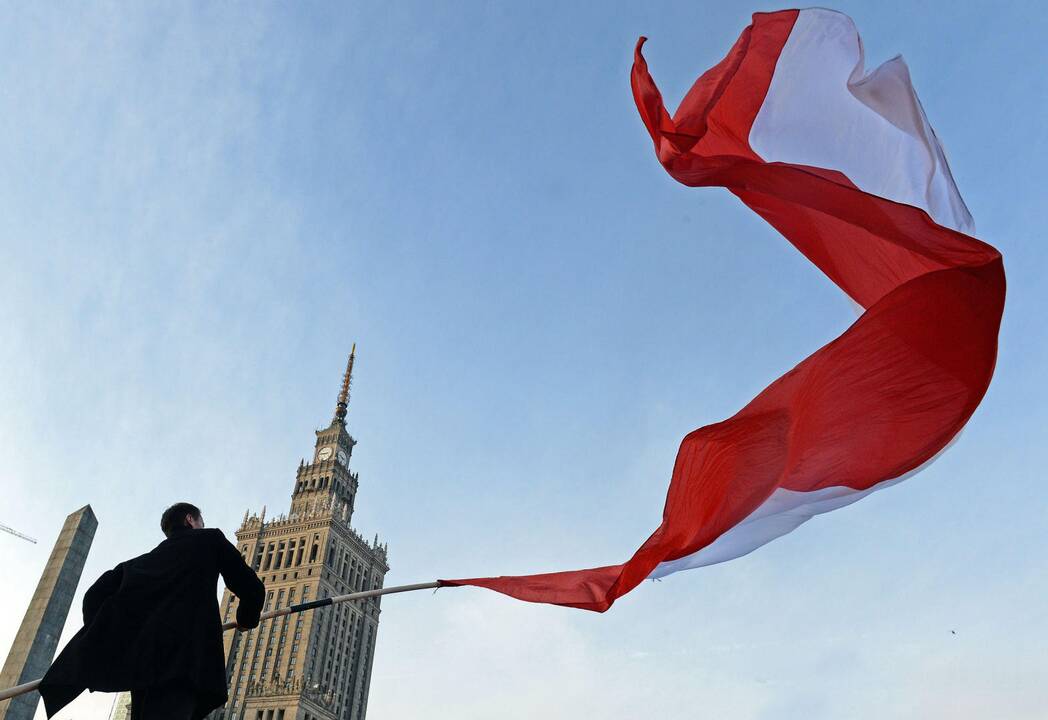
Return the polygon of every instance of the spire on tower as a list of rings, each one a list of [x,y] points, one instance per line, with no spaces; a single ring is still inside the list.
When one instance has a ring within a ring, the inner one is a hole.
[[[349,394],[352,372],[355,356],[355,344],[354,342],[348,359],[346,368],[337,402],[334,420],[344,424],[348,406]]]

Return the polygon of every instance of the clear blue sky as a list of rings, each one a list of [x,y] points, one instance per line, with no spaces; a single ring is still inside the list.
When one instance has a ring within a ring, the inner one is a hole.
[[[761,3],[375,3],[5,5],[0,13],[0,291],[0,521],[41,539],[37,546],[0,534],[6,581],[0,600],[0,648],[8,648],[63,517],[89,501],[101,521],[81,590],[104,569],[159,542],[158,515],[169,502],[188,498],[204,507],[207,523],[233,534],[246,507],[286,511],[295,468],[331,415],[348,346],[359,343],[349,419],[361,482],[354,525],[389,542],[393,584],[451,577],[567,569],[623,561],[656,525],[678,441],[690,429],[731,415],[765,385],[846,327],[854,315],[842,294],[728,192],[678,187],[659,167],[629,96],[628,72],[636,36],[648,35],[647,57],[670,105],[727,50]],[[865,38],[868,66],[902,52],[982,237],[1002,249],[1010,283],[996,380],[960,442],[932,468],[908,482],[820,519],[744,559],[641,586],[604,615],[525,604],[472,588],[399,596],[384,602],[369,716],[379,719],[726,717],[735,719],[1036,718],[1048,704],[1046,443],[1045,250],[1036,213],[1043,208],[1048,17],[1040,3],[845,2]],[[103,719],[111,699],[97,694],[69,707],[62,720]]]

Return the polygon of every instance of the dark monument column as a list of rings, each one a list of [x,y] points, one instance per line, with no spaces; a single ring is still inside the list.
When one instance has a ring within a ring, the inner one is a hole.
[[[63,526],[16,636],[0,675],[0,689],[15,686],[41,678],[52,662],[98,523],[89,505],[68,516]],[[34,691],[7,701],[0,701],[0,720],[32,720],[40,698],[39,692]]]

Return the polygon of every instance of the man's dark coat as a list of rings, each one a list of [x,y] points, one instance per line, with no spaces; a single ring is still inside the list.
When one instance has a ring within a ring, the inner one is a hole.
[[[40,689],[49,718],[86,689],[110,692],[176,685],[197,696],[194,718],[200,718],[228,699],[220,614],[216,590],[218,575],[239,599],[236,618],[240,627],[257,627],[265,595],[264,585],[219,529],[180,529],[149,553],[123,563],[102,575],[85,594],[83,602],[84,627],[72,638],[44,676]]]

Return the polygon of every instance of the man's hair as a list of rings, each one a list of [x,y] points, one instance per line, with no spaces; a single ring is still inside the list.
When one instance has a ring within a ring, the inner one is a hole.
[[[198,519],[202,516],[199,508],[192,504],[187,502],[179,502],[166,509],[162,515],[161,522],[161,528],[166,537],[170,537],[174,529],[187,527],[184,518],[188,515]]]

